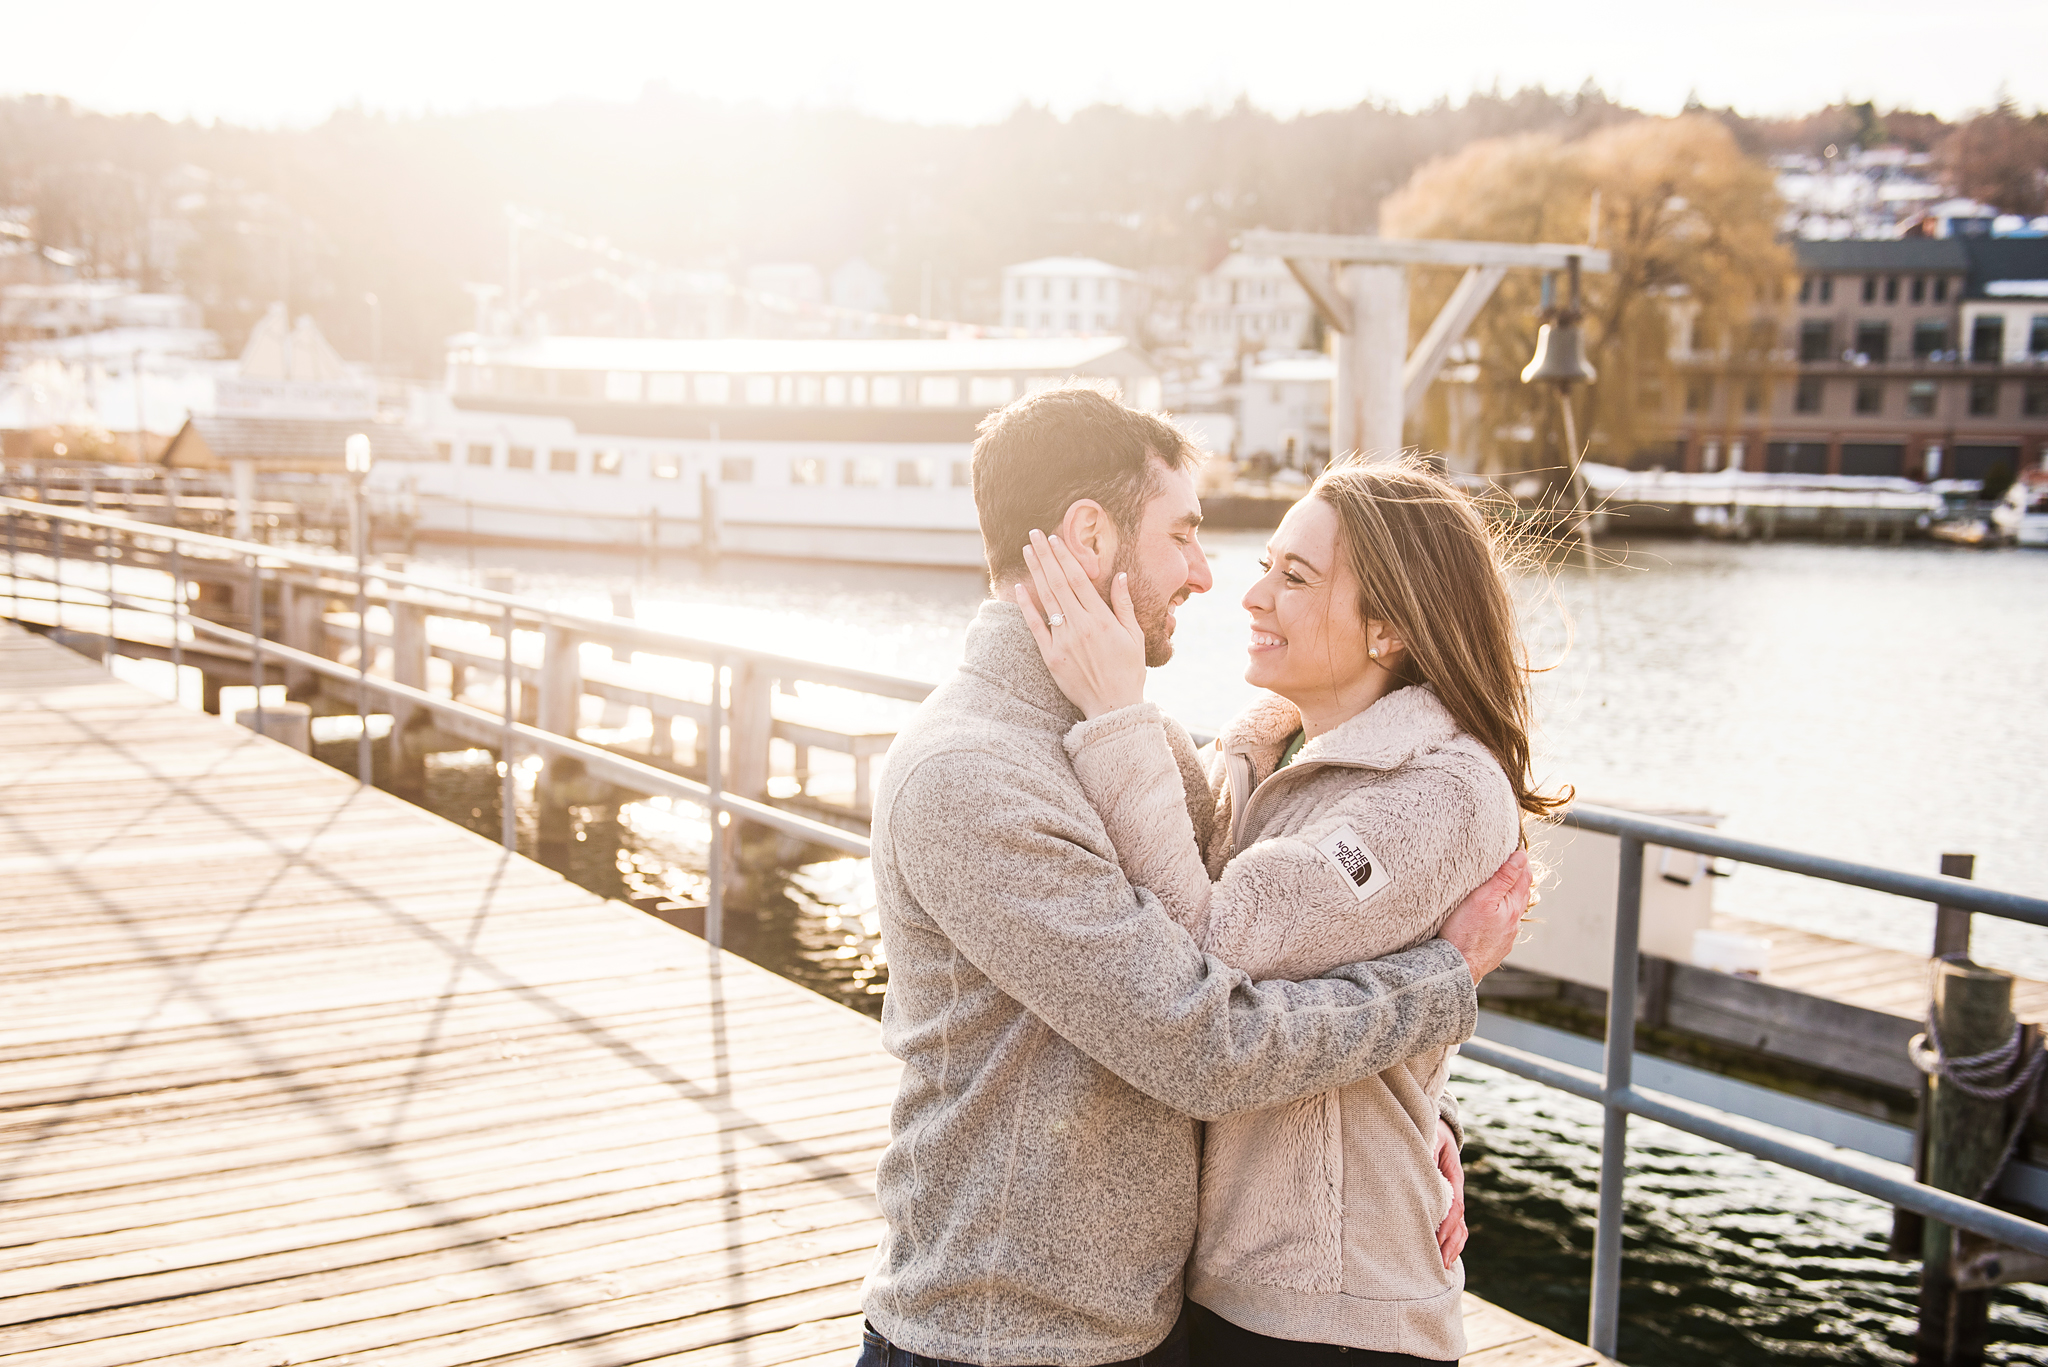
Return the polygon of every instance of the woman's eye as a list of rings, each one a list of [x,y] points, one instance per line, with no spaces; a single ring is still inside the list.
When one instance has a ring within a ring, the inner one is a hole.
[[[1293,585],[1303,585],[1306,581],[1299,575],[1290,571],[1284,577],[1286,582]]]
[[[1269,557],[1261,557],[1256,563],[1263,572],[1270,572],[1272,567],[1272,563]]]

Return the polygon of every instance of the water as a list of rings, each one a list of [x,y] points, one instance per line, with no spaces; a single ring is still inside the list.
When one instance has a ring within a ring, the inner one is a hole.
[[[1538,683],[1538,773],[1597,802],[1720,812],[1730,833],[1896,867],[1933,871],[1943,850],[1975,852],[1982,881],[2048,896],[2048,788],[2037,772],[2048,756],[2048,555],[1932,548],[1656,541],[1620,553],[1594,578],[1572,565],[1522,580],[1526,633],[1547,671]],[[1633,1363],[1910,1362],[1915,1268],[1885,1258],[1889,1208],[1660,1126],[1634,1123],[1622,1357]],[[931,680],[951,670],[984,587],[975,573],[729,562],[707,573],[684,561],[650,572],[607,557],[521,553],[521,592],[602,615],[612,588],[631,585],[642,624]],[[1454,1084],[1471,1120],[1471,1287],[1491,1300],[1576,1338],[1584,1332],[1597,1169],[1598,1108],[1464,1061]],[[728,912],[728,944],[810,987],[874,1013],[887,983],[863,864],[835,859],[757,876]],[[1244,705],[1242,592],[1255,575],[1261,534],[1207,536],[1218,588],[1181,609],[1175,662],[1155,674],[1150,696],[1194,726],[1212,728]],[[690,808],[651,803],[587,814],[569,871],[594,890],[651,903],[700,896],[707,827]],[[1931,911],[1892,899],[1746,868],[1716,889],[1722,910],[1919,953],[1931,940]],[[437,757],[429,772],[428,805],[495,836],[498,782],[488,754]],[[2048,1352],[2048,1292],[2027,1286],[1997,1293],[1992,1361],[2040,1361]],[[2031,976],[2048,977],[2048,932],[1978,919],[1978,957]],[[353,766],[353,743],[335,744],[338,763]],[[464,563],[421,566],[460,579]]]

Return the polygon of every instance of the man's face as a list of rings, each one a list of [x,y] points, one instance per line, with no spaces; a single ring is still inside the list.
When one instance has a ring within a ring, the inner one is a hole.
[[[1214,580],[1197,537],[1202,514],[1192,473],[1155,462],[1153,468],[1157,490],[1142,509],[1137,533],[1130,542],[1119,544],[1110,572],[1126,572],[1135,614],[1144,634],[1147,665],[1158,668],[1172,657],[1176,607],[1192,594],[1210,589]],[[1107,598],[1109,583],[1097,585]]]

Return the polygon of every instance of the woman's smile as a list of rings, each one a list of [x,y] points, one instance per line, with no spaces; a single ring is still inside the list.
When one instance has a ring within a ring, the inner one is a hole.
[[[1252,627],[1249,650],[1255,653],[1283,647],[1287,643],[1283,637]]]

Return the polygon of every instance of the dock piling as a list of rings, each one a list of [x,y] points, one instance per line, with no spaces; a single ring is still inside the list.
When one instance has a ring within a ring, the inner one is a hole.
[[[1971,913],[1963,909],[1947,906],[1937,906],[1933,956],[1938,959],[1953,956],[1968,957],[1971,935]],[[1940,871],[1942,875],[1971,880],[1974,875],[1974,854],[1944,853],[1941,858]]]

